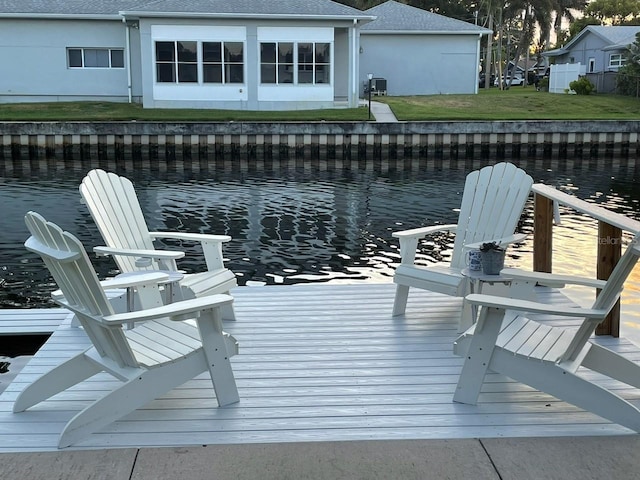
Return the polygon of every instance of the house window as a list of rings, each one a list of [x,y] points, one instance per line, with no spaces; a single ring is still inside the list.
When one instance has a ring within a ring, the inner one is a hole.
[[[160,83],[244,83],[244,46],[242,42],[208,42],[186,41],[159,41],[155,43],[156,57],[156,81]],[[201,67],[202,77],[198,74]]]
[[[178,41],[174,42],[156,42],[156,78],[159,83],[198,83],[198,77],[197,42],[193,41]]]
[[[330,43],[298,43],[298,83],[329,83],[330,75]]]
[[[281,84],[294,82],[294,44],[290,42],[269,42],[265,43],[261,43],[260,53],[261,69],[261,82],[267,84]]]
[[[315,83],[329,83],[330,79],[330,47],[329,43],[315,43]]]
[[[284,84],[288,83],[309,84],[330,83],[330,43],[315,43],[305,42],[301,43],[281,42],[265,42],[260,44],[261,50],[261,84]],[[293,54],[297,51],[297,55]]]
[[[595,70],[595,62],[596,62],[595,58],[589,58],[588,65],[588,71],[589,73],[593,73]]]
[[[617,68],[622,66],[626,64],[626,59],[624,55],[620,54],[611,54],[610,56],[610,60],[609,67]]]
[[[203,83],[244,83],[244,76],[243,42],[202,42],[202,48],[203,70]]]
[[[177,57],[178,79],[179,83],[198,83],[198,70],[197,47],[197,42],[193,41],[180,41],[175,42],[177,47]]]
[[[67,48],[68,68],[124,68],[124,49],[92,48]]]
[[[176,65],[175,42],[156,42],[156,80],[160,83],[176,83]]]

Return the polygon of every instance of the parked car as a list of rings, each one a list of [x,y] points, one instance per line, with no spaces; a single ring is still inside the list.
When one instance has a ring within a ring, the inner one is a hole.
[[[484,74],[480,74],[479,77],[479,88],[484,88],[485,86],[485,79],[486,75]],[[491,73],[489,85],[491,86],[495,86],[495,75]]]
[[[525,81],[524,77],[521,72],[516,72],[514,75],[512,83],[510,83],[510,77],[511,76],[504,77],[504,76],[500,78],[504,86],[509,86],[509,83],[513,86],[520,85],[524,85],[524,81]],[[494,85],[497,86],[499,85],[497,77],[495,81],[494,80]]]

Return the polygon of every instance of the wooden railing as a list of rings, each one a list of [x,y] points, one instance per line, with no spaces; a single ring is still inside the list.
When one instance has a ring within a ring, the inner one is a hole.
[[[554,203],[566,206],[576,211],[590,216],[598,221],[597,279],[607,280],[621,256],[622,246],[622,232],[626,231],[634,233],[640,232],[640,222],[585,201],[544,184],[534,184],[532,188],[534,195],[534,230],[533,267],[535,271],[552,272],[552,229],[554,217]],[[599,325],[596,331],[596,335],[611,335],[615,337],[619,337],[620,319],[620,308],[619,301],[605,321]]]

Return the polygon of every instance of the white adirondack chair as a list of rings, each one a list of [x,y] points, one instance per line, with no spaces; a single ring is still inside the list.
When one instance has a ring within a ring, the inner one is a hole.
[[[393,309],[393,316],[405,314],[410,286],[454,296],[464,296],[466,292],[466,283],[461,273],[466,266],[466,252],[471,248],[478,248],[482,242],[496,241],[503,245],[521,241],[526,237],[522,234],[514,234],[529,194],[533,180],[525,171],[509,163],[500,163],[471,172],[466,178],[461,207],[457,224],[430,226],[392,233],[400,242],[401,262],[394,273],[394,281],[397,285]],[[416,264],[416,252],[419,240],[428,235],[444,231],[455,232],[455,241],[450,263],[442,263],[428,266]]]
[[[185,256],[184,252],[176,251],[157,250],[154,245],[154,239],[163,238],[200,242],[206,262],[207,271],[185,275],[179,283],[182,288],[172,290],[177,299],[198,297],[211,294],[227,293],[238,284],[234,273],[225,267],[223,262],[222,243],[232,240],[230,236],[176,232],[153,232],[149,231],[132,182],[126,178],[98,169],[89,172],[80,185],[80,193],[107,246],[93,248],[97,254],[112,255],[118,267],[123,274],[143,270],[178,272],[176,260]],[[236,319],[231,303],[223,309],[223,318],[230,320]]]
[[[509,270],[508,275],[514,277],[514,288],[522,292],[528,290],[522,286],[538,284],[556,286],[570,284],[595,287],[601,289],[591,308],[559,306],[538,303],[533,301],[479,294],[469,295],[466,300],[482,308],[477,322],[455,342],[454,352],[465,359],[453,401],[470,404],[476,404],[486,372],[490,370],[505,375],[640,433],[640,410],[611,391],[586,379],[578,371],[580,367],[587,368],[640,389],[640,366],[610,350],[589,341],[597,325],[604,320],[619,298],[625,281],[640,257],[640,238],[638,235],[625,252],[607,281],[555,276],[556,275]],[[531,319],[532,314],[583,318],[579,328],[555,327]]]
[[[229,358],[237,352],[237,344],[234,338],[223,332],[220,309],[233,301],[230,296],[221,294],[186,300],[140,311],[115,314],[107,298],[85,251],[78,239],[36,213],[30,211],[25,218],[32,236],[24,243],[27,249],[40,255],[60,288],[61,295],[53,297],[57,303],[74,312],[94,346],[47,372],[24,389],[14,403],[13,412],[20,412],[100,372],[107,372],[122,382],[110,392],[84,409],[67,423],[59,438],[59,448],[66,447],[129,413],[177,386],[208,370],[211,376],[218,404],[222,406],[237,402],[239,398]],[[156,287],[159,274],[150,272],[147,284],[152,291]],[[143,322],[128,331],[122,326],[131,322]]]

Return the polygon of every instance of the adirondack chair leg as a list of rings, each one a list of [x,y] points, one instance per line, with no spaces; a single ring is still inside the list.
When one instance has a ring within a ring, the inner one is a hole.
[[[81,326],[81,324],[77,316],[78,315],[74,315],[70,323],[70,326],[76,328],[77,328]]]
[[[226,304],[221,307],[221,309],[222,319],[226,321],[235,321],[236,317],[235,312],[233,307],[233,303],[229,303],[231,304]]]
[[[611,351],[599,345],[591,344],[590,349],[582,362],[583,366],[640,389],[640,365]]]
[[[239,396],[229,357],[237,352],[230,352],[224,335],[222,329],[222,321],[220,309],[205,310],[197,320],[197,324],[201,335],[204,352],[208,362],[208,366],[219,406],[223,406],[235,403],[239,401]]]
[[[488,369],[505,313],[503,309],[487,308],[482,308],[479,317],[458,382],[453,400],[455,402],[469,404],[476,404],[486,374]]]
[[[466,281],[461,283],[460,292],[458,296],[463,297],[462,307],[460,317],[458,324],[458,333],[462,333],[469,329],[476,321],[477,313],[477,308],[475,308],[464,298],[470,291],[470,282]]]
[[[13,408],[14,413],[21,412],[86,379],[102,371],[102,368],[98,366],[86,357],[85,358],[84,352],[66,361],[40,377],[22,391],[14,403]]]
[[[140,373],[121,385],[80,412],[67,423],[60,436],[58,446],[60,448],[65,448],[77,442],[87,435],[123,417],[167,392],[200,374],[206,368],[202,352],[200,351],[176,362],[162,365],[162,368],[155,368],[148,370],[140,370]]]
[[[601,417],[629,428],[640,433],[640,411],[628,402],[610,391],[569,371],[563,369],[555,363],[549,362],[539,362],[533,363],[524,357],[516,356],[506,351],[497,351],[495,361],[500,363],[500,373],[583,409],[592,412]]]
[[[462,309],[459,321],[457,333],[462,333],[469,329],[473,324],[475,320],[475,311],[471,304],[465,300],[463,300]]]
[[[396,291],[395,298],[393,308],[392,316],[397,316],[405,314],[408,297],[409,287],[405,285],[396,285]]]

